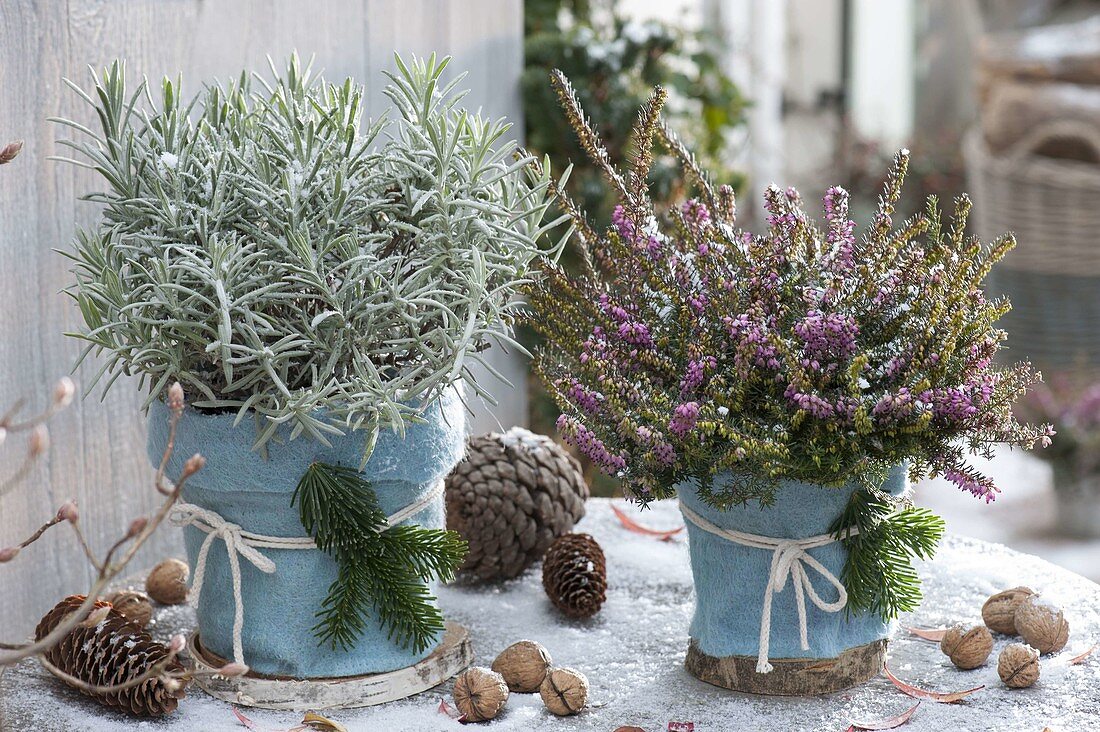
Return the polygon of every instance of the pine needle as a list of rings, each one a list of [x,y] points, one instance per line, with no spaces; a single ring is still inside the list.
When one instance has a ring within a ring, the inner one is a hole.
[[[419,653],[431,646],[444,629],[443,619],[425,583],[431,580],[453,580],[468,548],[457,532],[406,525],[390,528],[372,487],[355,469],[315,462],[307,468],[292,497],[292,504],[298,507],[302,524],[319,548],[334,559],[339,566],[338,575],[321,604],[314,630],[319,641],[344,650],[353,647],[372,619],[388,631],[388,638]]]

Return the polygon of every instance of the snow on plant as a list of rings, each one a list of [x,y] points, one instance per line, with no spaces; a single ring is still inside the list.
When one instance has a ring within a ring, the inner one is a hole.
[[[757,236],[736,227],[733,193],[729,186],[713,187],[690,154],[658,119],[664,93],[660,88],[639,113],[632,166],[622,173],[614,166],[560,71],[553,81],[573,129],[620,199],[608,231],[595,231],[568,201],[580,242],[588,254],[581,276],[552,265],[530,295],[532,325],[546,340],[534,363],[563,411],[557,423],[562,436],[608,473],[620,476],[626,491],[641,503],[670,496],[678,483],[693,482],[710,504],[722,509],[754,500],[769,504],[781,479],[833,486],[854,482],[862,486],[835,527],[850,553],[844,578],[854,607],[876,610],[888,617],[914,606],[921,595],[908,555],[929,556],[944,526],[929,512],[894,502],[878,490],[891,468],[907,462],[912,479],[938,474],[988,502],[998,490],[992,481],[966,463],[966,452],[988,453],[996,442],[1028,447],[1048,442],[1053,429],[1019,424],[1011,406],[1037,378],[1027,363],[1004,369],[993,360],[1006,335],[994,326],[1009,304],[985,299],[982,280],[1014,242],[1008,235],[987,246],[964,234],[969,199],[959,198],[951,224],[944,229],[934,198],[923,213],[895,227],[892,218],[909,157],[905,150],[897,154],[873,221],[861,237],[849,217],[846,191],[832,187],[824,196],[824,224],[809,219],[795,190],[770,187],[765,196],[768,232]],[[656,216],[645,184],[654,136],[678,156],[699,194],[661,220]]]
[[[195,408],[251,411],[263,419],[257,444],[266,442],[281,423],[319,439],[354,428],[373,436],[382,425],[399,429],[449,386],[462,379],[483,397],[492,399],[470,370],[492,343],[517,347],[510,335],[516,288],[530,277],[535,261],[559,250],[545,245],[548,178],[538,176],[501,141],[510,126],[469,114],[458,105],[464,95],[441,77],[449,60],[398,62],[386,92],[397,113],[361,128],[364,90],[350,81],[328,84],[295,58],[272,79],[244,74],[232,84],[212,83],[189,103],[182,100],[180,81],[165,80],[157,99],[145,83],[128,92],[122,63],[111,64],[88,92],[68,83],[97,113],[100,130],[57,119],[86,138],[68,142],[107,183],[107,189],[85,197],[105,207],[98,225],[78,233],[72,257],[76,284],[70,290],[88,327],[76,336],[107,357],[99,376],[137,375],[153,401],[176,379],[195,395]]]

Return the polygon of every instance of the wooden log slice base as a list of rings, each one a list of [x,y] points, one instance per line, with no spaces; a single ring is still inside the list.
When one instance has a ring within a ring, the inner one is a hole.
[[[433,653],[415,665],[389,672],[353,677],[298,679],[251,674],[233,678],[216,677],[209,674],[227,662],[203,648],[196,631],[189,638],[188,649],[199,674],[193,682],[215,699],[250,707],[278,710],[311,711],[372,706],[398,700],[426,691],[447,681],[472,663],[473,656],[467,628],[447,620],[443,642]]]
[[[846,650],[839,657],[828,659],[770,659],[774,670],[764,675],[756,671],[757,658],[753,656],[712,657],[699,650],[693,638],[687,652],[685,666],[692,675],[704,682],[727,689],[754,694],[792,696],[813,696],[845,690],[877,676],[883,669],[886,657],[887,641],[881,640]]]

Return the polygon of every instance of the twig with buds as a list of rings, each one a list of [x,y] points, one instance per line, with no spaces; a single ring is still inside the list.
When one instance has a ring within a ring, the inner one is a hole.
[[[30,433],[24,458],[21,464],[11,476],[0,480],[0,498],[26,477],[36,460],[49,449],[49,432],[45,422],[70,404],[75,393],[75,386],[70,378],[65,377],[58,381],[54,388],[50,404],[43,412],[21,421],[16,420],[24,405],[24,401],[20,400],[0,417],[0,445],[4,444],[8,434],[26,432]]]
[[[183,648],[183,637],[173,638],[168,657],[139,676],[117,685],[99,686],[80,681],[56,668],[41,655],[52,648],[82,623],[97,623],[97,614],[107,609],[93,610],[94,603],[111,581],[124,571],[138,551],[163,522],[180,496],[187,479],[203,468],[205,461],[199,453],[189,458],[174,483],[166,477],[167,466],[172,455],[177,426],[185,407],[183,388],[177,383],[170,387],[167,397],[169,409],[169,440],[154,480],[154,488],[166,498],[151,517],[138,517],[131,522],[125,534],[112,544],[100,559],[92,549],[80,527],[79,512],[74,502],[68,501],[59,508],[55,515],[24,541],[11,547],[0,549],[0,563],[9,562],[53,527],[63,523],[72,527],[86,557],[97,573],[84,602],[38,641],[18,644],[0,642],[0,663],[0,667],[11,665],[31,656],[37,656],[47,669],[80,689],[93,693],[112,693],[133,687],[151,678],[163,676],[170,684],[194,674],[190,671],[170,672],[167,667]],[[52,407],[41,415],[20,423],[13,421],[18,408],[12,410],[0,420],[0,430],[32,430],[32,443],[34,430],[45,429],[45,421],[55,412],[69,403],[75,390],[71,381],[64,379],[55,389]],[[239,675],[247,672],[247,668],[238,668],[239,664],[229,664],[216,672],[224,676]],[[45,451],[45,443],[40,439],[37,450],[31,445],[32,460]]]
[[[19,153],[22,149],[24,144],[22,140],[9,143],[0,149],[0,165],[10,163]]]

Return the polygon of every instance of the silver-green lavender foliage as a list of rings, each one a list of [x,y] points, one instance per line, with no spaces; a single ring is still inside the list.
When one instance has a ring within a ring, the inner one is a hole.
[[[405,62],[399,58],[386,92],[396,112],[361,127],[364,90],[350,80],[331,85],[292,58],[281,75],[273,66],[271,79],[243,73],[235,83],[211,83],[189,103],[181,100],[181,81],[164,80],[156,96],[145,82],[128,91],[122,63],[111,64],[88,91],[66,82],[97,112],[98,130],[67,120],[54,120],[81,133],[77,141],[63,141],[104,177],[108,188],[85,197],[105,208],[96,227],[78,232],[72,257],[76,284],[70,288],[88,328],[76,335],[106,357],[95,381],[106,376],[106,389],[122,374],[137,375],[152,401],[177,379],[194,395],[193,406],[260,415],[262,445],[282,423],[317,438],[361,428],[372,438],[383,425],[399,429],[449,386],[462,380],[481,396],[492,399],[470,370],[491,343],[519,348],[510,335],[516,288],[528,281],[537,260],[561,249],[544,243],[554,223],[544,223],[549,180],[501,142],[510,125],[467,113],[460,105],[463,94],[441,77],[449,59]]]

